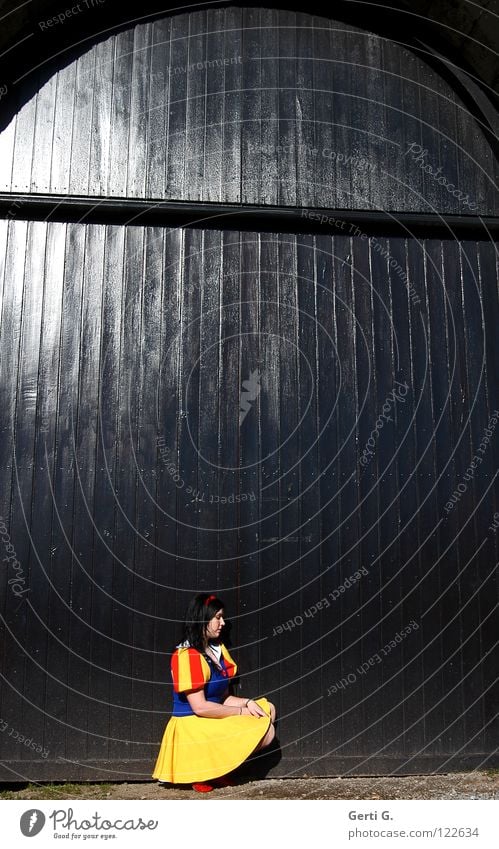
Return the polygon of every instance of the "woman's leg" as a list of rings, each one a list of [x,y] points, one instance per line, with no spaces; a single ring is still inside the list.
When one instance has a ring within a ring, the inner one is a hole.
[[[271,743],[275,736],[275,729],[272,722],[265,736],[255,748],[253,751],[258,751],[258,750],[267,746]]]
[[[275,707],[273,703],[269,702],[268,704],[269,704],[270,711],[272,723],[275,723],[276,715],[276,711]]]
[[[276,717],[276,710],[274,704],[268,701],[270,712],[271,720],[271,724],[264,738],[260,742],[257,746],[254,751],[256,751],[267,746],[271,743],[275,736],[275,731],[274,724]]]

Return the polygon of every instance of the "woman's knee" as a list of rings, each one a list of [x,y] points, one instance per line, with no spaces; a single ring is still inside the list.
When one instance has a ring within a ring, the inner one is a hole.
[[[266,734],[261,743],[261,746],[264,747],[270,745],[275,736],[275,729],[273,725],[274,724],[271,724]]]
[[[276,711],[275,707],[273,703],[269,702],[268,705],[269,703],[270,712],[272,723],[274,723],[276,718]]]

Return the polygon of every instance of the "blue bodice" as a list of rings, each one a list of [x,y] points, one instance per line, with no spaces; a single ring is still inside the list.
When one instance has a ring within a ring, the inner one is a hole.
[[[220,656],[220,665],[223,667],[221,672],[210,659],[206,658],[210,667],[211,676],[204,686],[204,693],[206,699],[220,704],[229,684],[229,678],[224,658]],[[172,716],[186,716],[195,715],[184,692],[178,693],[173,691],[173,707]]]

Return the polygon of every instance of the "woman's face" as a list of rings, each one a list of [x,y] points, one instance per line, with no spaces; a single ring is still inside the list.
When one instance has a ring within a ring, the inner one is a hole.
[[[220,609],[214,616],[206,625],[206,635],[207,639],[214,639],[218,638],[223,627],[225,623],[223,616],[223,609]]]

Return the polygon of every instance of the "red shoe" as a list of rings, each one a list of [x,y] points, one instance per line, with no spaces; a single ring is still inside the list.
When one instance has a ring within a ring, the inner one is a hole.
[[[213,790],[214,789],[213,784],[203,783],[198,782],[192,784],[192,787],[195,791],[203,793],[209,792]]]

